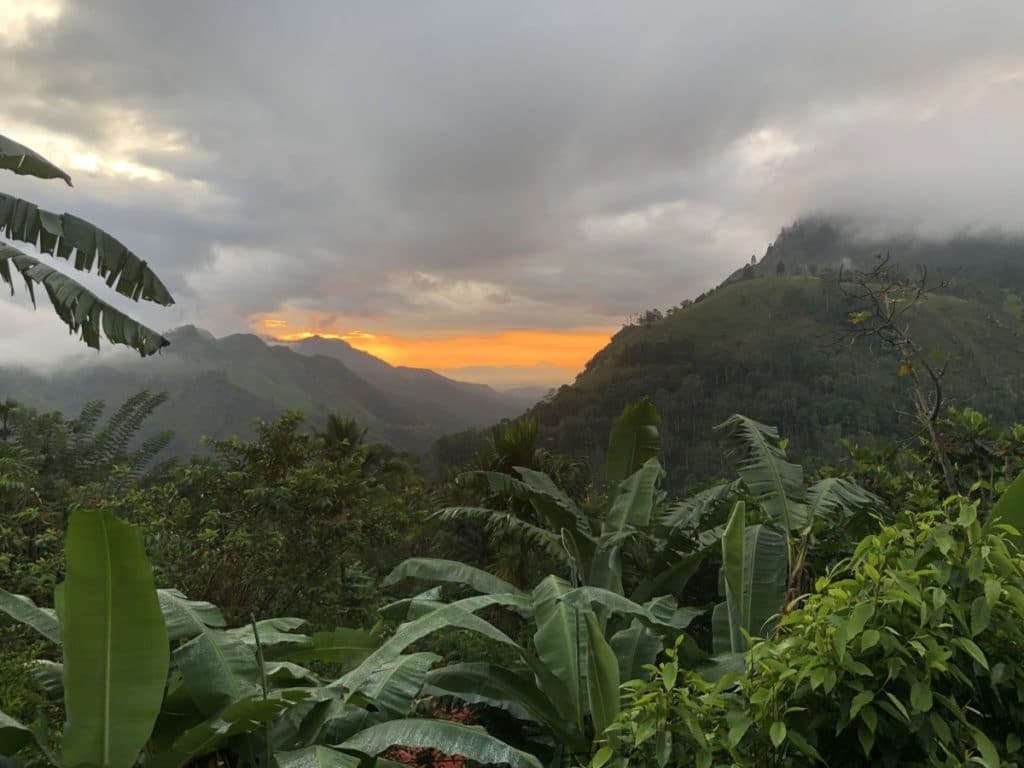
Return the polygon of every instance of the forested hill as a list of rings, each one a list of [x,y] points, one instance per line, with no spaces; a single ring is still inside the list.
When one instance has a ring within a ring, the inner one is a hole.
[[[102,356],[96,363],[45,374],[0,366],[0,399],[13,398],[40,410],[58,410],[73,416],[87,402],[99,398],[112,409],[143,388],[167,392],[170,398],[146,423],[146,434],[172,429],[176,435],[168,450],[184,456],[200,450],[202,437],[251,436],[254,418],[273,419],[288,410],[301,410],[312,425],[321,428],[330,412],[353,418],[369,430],[369,438],[418,453],[444,432],[488,425],[521,412],[526,407],[520,398],[505,396],[489,388],[451,380],[429,371],[395,368],[340,341],[310,340],[294,349],[267,343],[255,335],[239,334],[218,338],[188,325],[170,334],[171,346],[152,358],[142,359],[126,353]],[[348,352],[362,357],[358,372],[343,360]]]
[[[806,457],[840,458],[841,437],[864,443],[904,433],[897,413],[911,408],[894,356],[864,341],[837,343],[849,327],[849,312],[862,309],[839,289],[835,270],[841,263],[869,265],[880,247],[851,239],[832,223],[819,221],[801,223],[784,231],[755,270],[741,270],[715,291],[665,313],[648,313],[640,323],[623,328],[573,383],[533,409],[549,449],[600,458],[613,420],[627,402],[649,395],[662,415],[666,465],[677,483],[705,480],[726,470],[713,427],[737,411],[778,427],[791,439],[791,451]],[[945,292],[928,297],[911,315],[915,336],[925,347],[952,356],[945,379],[950,405],[970,405],[1006,422],[1021,418],[1024,393],[1024,324],[1021,320],[1024,250],[1018,241],[965,239],[936,246],[918,244],[904,249],[910,263],[923,263],[953,278]]]

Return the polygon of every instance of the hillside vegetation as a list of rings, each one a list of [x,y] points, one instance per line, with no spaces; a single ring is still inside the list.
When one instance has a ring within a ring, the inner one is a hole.
[[[862,444],[903,435],[900,411],[909,409],[904,381],[898,375],[898,359],[878,345],[843,340],[850,327],[850,312],[865,309],[843,292],[837,268],[846,253],[841,238],[830,246],[828,258],[812,259],[804,241],[812,236],[799,229],[784,232],[752,276],[739,274],[696,302],[662,313],[649,313],[641,322],[625,327],[588,364],[574,383],[533,408],[549,449],[600,459],[610,422],[626,403],[649,395],[662,414],[669,437],[664,447],[666,464],[677,470],[676,482],[702,482],[725,471],[712,427],[737,411],[780,426],[806,456],[834,460],[843,454],[840,437]],[[1006,423],[1020,413],[1023,374],[1017,361],[1024,350],[1024,324],[1021,320],[1014,276],[1000,267],[1009,252],[1002,240],[994,250],[976,250],[977,262],[964,262],[949,286],[923,300],[909,316],[913,335],[940,360],[948,359],[946,386],[950,405],[972,404]],[[868,264],[873,257],[868,246],[859,246],[857,263]],[[949,250],[940,250],[932,265],[948,265]],[[918,247],[913,252],[922,258],[931,252]],[[770,265],[787,263],[784,273]],[[834,241],[838,230],[827,230]]]

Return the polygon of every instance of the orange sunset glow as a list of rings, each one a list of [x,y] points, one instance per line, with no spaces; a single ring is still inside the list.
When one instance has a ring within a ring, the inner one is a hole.
[[[524,367],[544,365],[565,369],[570,376],[581,369],[590,358],[610,340],[615,329],[564,331],[553,331],[536,329],[503,331],[492,334],[455,334],[447,336],[421,337],[376,334],[363,331],[351,331],[317,327],[300,329],[279,318],[263,317],[255,323],[257,331],[280,341],[297,341],[315,336],[342,340],[393,365],[445,370],[469,367]]]

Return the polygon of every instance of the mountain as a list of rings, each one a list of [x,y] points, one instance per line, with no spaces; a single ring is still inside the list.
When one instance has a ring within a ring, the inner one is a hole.
[[[338,360],[392,400],[415,412],[424,420],[439,427],[459,429],[491,423],[507,416],[516,415],[540,399],[499,392],[485,385],[452,380],[431,370],[400,366],[392,366],[376,357],[353,347],[345,341],[315,336],[289,345],[293,350],[304,355],[320,355]]]
[[[945,382],[949,404],[975,407],[1005,422],[1020,419],[1024,413],[1024,321],[1024,242],[1010,238],[973,236],[935,242],[905,237],[869,240],[841,222],[820,219],[801,222],[784,230],[754,269],[739,270],[712,292],[667,313],[648,313],[640,324],[625,327],[588,364],[575,381],[533,408],[546,448],[601,460],[610,426],[625,404],[650,395],[663,417],[664,457],[672,476],[690,484],[727,472],[714,427],[736,411],[777,426],[790,439],[793,454],[832,460],[842,457],[841,437],[865,444],[880,436],[905,435],[907,423],[897,413],[911,407],[894,355],[865,341],[838,343],[849,327],[849,313],[862,308],[840,290],[836,277],[838,267],[871,266],[877,253],[889,252],[902,263],[927,265],[933,275],[948,278],[948,285],[916,306],[909,319],[916,339],[928,349],[952,355]]]
[[[220,437],[251,434],[254,418],[271,419],[291,409],[301,410],[313,426],[321,426],[330,412],[352,417],[368,429],[370,439],[418,453],[444,432],[488,425],[523,411],[521,401],[482,386],[454,381],[426,370],[395,368],[342,342],[312,339],[293,348],[269,343],[251,334],[237,334],[219,338],[189,325],[168,334],[172,344],[159,355],[144,360],[130,354],[111,352],[95,363],[43,375],[26,369],[0,368],[0,398],[10,397],[37,408],[74,414],[89,400],[102,399],[113,409],[138,390],[167,391],[169,399],[146,424],[147,433],[170,428],[176,433],[169,451],[183,456],[200,449],[202,436]]]

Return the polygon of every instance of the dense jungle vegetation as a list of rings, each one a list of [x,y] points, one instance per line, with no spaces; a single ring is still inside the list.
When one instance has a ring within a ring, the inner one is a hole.
[[[604,428],[598,460],[580,427],[577,453],[559,448],[541,422],[576,396],[563,391],[535,413],[496,425],[457,469],[429,482],[414,457],[372,442],[358,422],[335,414],[308,424],[298,412],[258,422],[251,437],[211,439],[200,456],[164,462],[169,432],[145,433],[146,422],[168,404],[162,393],[140,391],[113,409],[94,399],[72,417],[9,398],[0,405],[0,750],[2,765],[178,768],[203,765],[350,768],[373,765],[642,766],[1012,766],[1024,764],[1024,555],[1024,429],[999,390],[973,404],[998,413],[993,420],[948,394],[964,381],[931,354],[930,322],[948,321],[961,298],[893,270],[885,259],[845,279],[746,276],[701,302],[622,332],[644,343],[615,345],[593,362],[577,390],[615,395],[598,409],[579,401],[568,414]],[[814,294],[851,347],[878,365],[868,377],[850,356],[852,384],[835,407],[865,414],[861,431],[843,435],[841,417],[771,388],[808,384],[810,372],[765,348],[767,373],[751,383],[700,344],[719,388],[753,386],[781,413],[776,427],[739,414],[716,414],[710,400],[679,395],[676,357],[654,343],[689,317],[706,313],[718,335],[733,317],[718,298],[746,298],[752,312],[807,304],[780,343],[797,346],[818,305],[803,301]],[[6,235],[101,274],[128,298],[172,301],[155,275],[118,241],[81,220],[0,195],[0,219]],[[148,356],[167,342],[47,265],[4,244],[0,253],[0,278],[45,286],[59,318],[92,345],[104,336]],[[666,388],[634,397],[608,362],[625,353],[639,365],[662,365]],[[0,167],[53,179],[67,176],[30,150],[0,137]],[[907,405],[899,419],[863,402],[881,381]],[[890,419],[904,434],[899,442],[864,444],[879,418]],[[686,447],[699,434],[704,447],[692,455]]]

